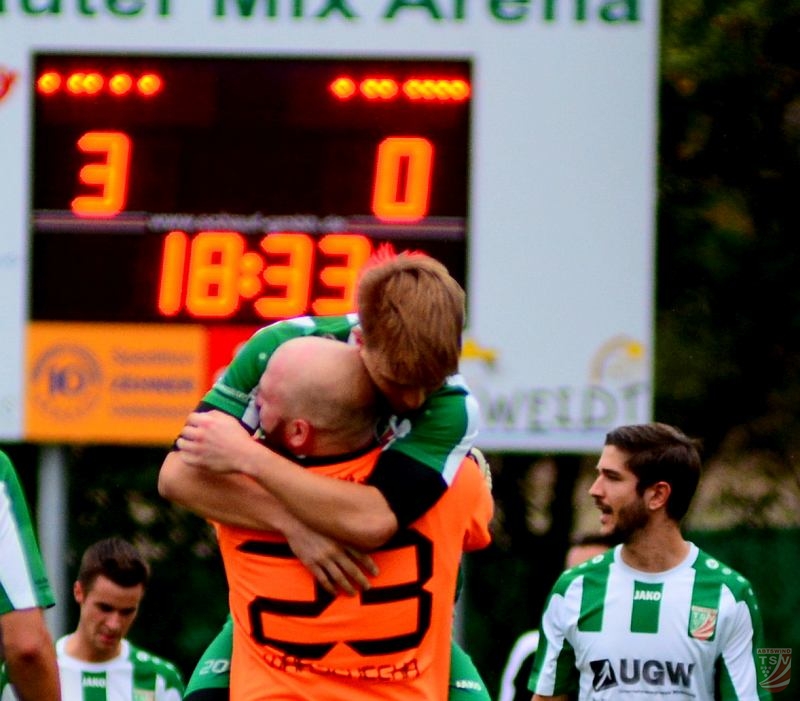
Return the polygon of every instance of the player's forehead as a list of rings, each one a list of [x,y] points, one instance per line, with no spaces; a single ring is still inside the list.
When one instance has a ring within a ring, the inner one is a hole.
[[[597,463],[596,469],[599,474],[612,473],[617,474],[621,476],[632,475],[632,473],[628,466],[628,462],[630,454],[613,445],[606,445],[603,449]]]
[[[131,586],[123,586],[116,583],[101,573],[95,579],[86,592],[86,600],[96,604],[100,604],[106,607],[121,610],[136,608],[144,595],[144,584],[138,584]]]

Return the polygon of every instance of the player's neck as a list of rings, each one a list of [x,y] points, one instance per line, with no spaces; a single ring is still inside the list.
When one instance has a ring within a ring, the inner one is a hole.
[[[658,524],[650,523],[630,536],[623,545],[621,552],[622,560],[632,568],[645,572],[655,573],[667,571],[679,565],[687,556],[691,546],[683,537],[677,524],[671,521]]]

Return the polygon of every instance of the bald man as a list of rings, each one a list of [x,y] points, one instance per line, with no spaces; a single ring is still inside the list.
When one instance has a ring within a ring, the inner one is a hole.
[[[398,533],[370,556],[376,572],[368,589],[355,596],[334,594],[315,582],[314,577],[293,554],[287,543],[300,536],[275,511],[270,532],[264,530],[263,493],[253,482],[271,491],[276,478],[274,471],[265,477],[260,447],[253,441],[236,441],[236,454],[205,455],[204,465],[196,468],[194,496],[184,494],[181,501],[201,515],[216,521],[229,584],[234,633],[230,697],[243,701],[274,697],[289,699],[447,699],[453,608],[457,574],[462,551],[487,546],[493,504],[482,473],[471,459],[464,462],[451,488],[431,510]],[[373,436],[376,422],[374,389],[356,348],[324,338],[307,337],[285,342],[271,356],[256,393],[263,441],[284,454],[293,454],[293,483],[302,478],[312,490],[315,480],[335,478],[343,484],[367,481],[380,451]],[[204,432],[242,430],[236,422],[204,421],[205,414],[198,414],[182,432],[180,449],[194,441],[218,442]],[[315,506],[317,519],[342,518],[340,502]]]

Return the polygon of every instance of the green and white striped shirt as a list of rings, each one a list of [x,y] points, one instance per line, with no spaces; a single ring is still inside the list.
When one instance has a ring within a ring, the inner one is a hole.
[[[759,608],[751,586],[745,578],[691,544],[689,555],[676,568],[660,573],[641,572],[622,562],[621,546],[563,573],[551,592],[542,617],[541,639],[529,687],[544,696],[579,692],[579,699],[690,699],[698,701],[752,701],[771,698],[769,693],[757,685],[756,648],[763,646]]]
[[[51,607],[54,600],[36,540],[28,507],[15,470],[10,460],[4,452],[0,451],[0,615],[16,610]]]
[[[64,652],[68,635],[58,640],[56,644],[62,697],[62,701],[181,701],[184,687],[180,674],[173,664],[155,656],[123,640],[120,654],[109,662],[91,663],[76,659]],[[0,701],[17,701],[10,686],[3,687],[4,680],[0,679]]]

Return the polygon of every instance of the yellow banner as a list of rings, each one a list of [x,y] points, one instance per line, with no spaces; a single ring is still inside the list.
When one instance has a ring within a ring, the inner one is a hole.
[[[28,324],[26,382],[25,441],[116,443],[168,445],[175,439],[186,417],[205,391],[208,348],[207,332],[202,326],[120,324],[56,323],[37,322]]]

